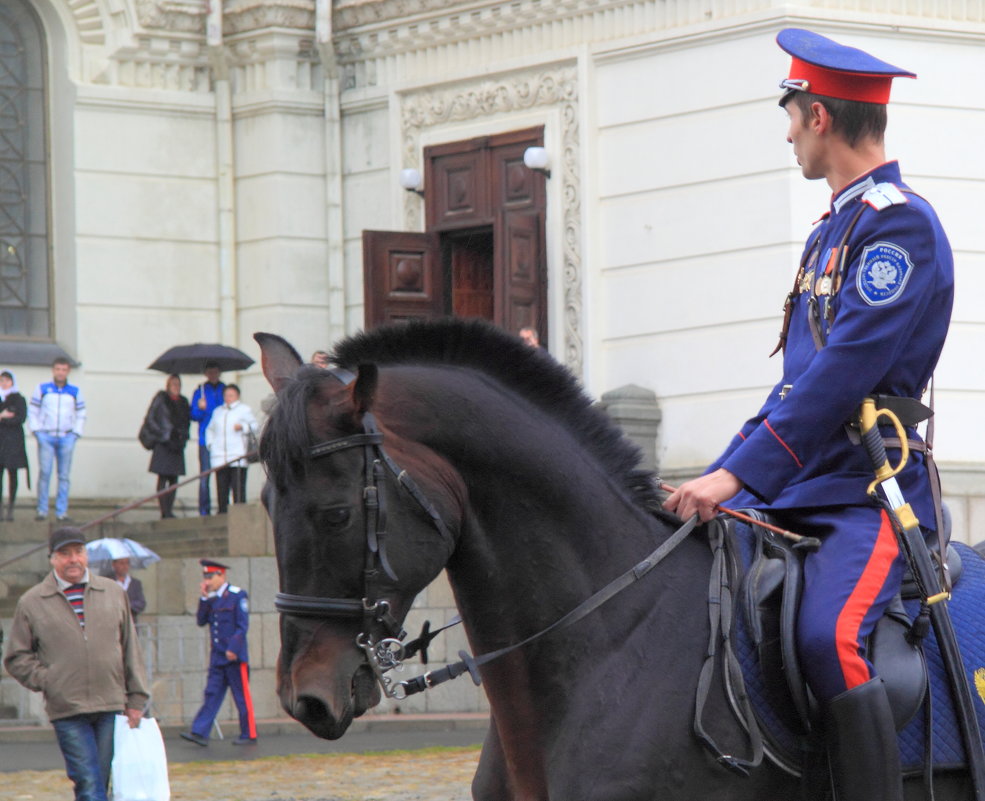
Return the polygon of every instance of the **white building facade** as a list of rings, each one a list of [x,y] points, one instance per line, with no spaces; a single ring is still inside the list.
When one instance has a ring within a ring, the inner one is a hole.
[[[258,356],[250,335],[259,329],[282,334],[306,355],[384,315],[390,294],[424,299],[447,312],[477,309],[504,325],[535,323],[554,355],[578,374],[595,397],[627,383],[654,390],[663,413],[657,451],[663,475],[679,479],[712,460],[778,377],[779,363],[768,360],[802,243],[828,202],[828,187],[804,182],[786,142],[786,115],[775,105],[789,59],[773,42],[781,27],[807,27],[914,71],[920,79],[895,81],[887,146],[911,185],[935,204],[954,246],[958,286],[952,330],[936,380],[937,454],[960,531],[985,530],[985,434],[979,414],[985,400],[985,375],[974,359],[985,347],[985,277],[985,3],[981,1],[775,0],[475,0],[0,0],[0,90],[14,112],[0,112],[6,142],[0,153],[0,366],[13,366],[25,393],[46,376],[52,355],[62,350],[80,363],[71,380],[81,385],[90,409],[86,436],[76,449],[72,495],[128,499],[145,493],[147,455],[135,442],[143,412],[164,378],[145,368],[165,348],[183,342],[223,341]],[[389,261],[367,265],[368,230],[422,235]],[[256,409],[268,390],[256,367],[238,376],[245,401]],[[525,169],[518,160],[529,142],[545,148],[551,177]],[[423,196],[397,183],[408,167],[423,175]]]

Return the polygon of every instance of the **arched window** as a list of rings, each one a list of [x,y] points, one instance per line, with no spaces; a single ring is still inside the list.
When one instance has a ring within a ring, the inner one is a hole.
[[[0,337],[10,339],[50,340],[52,336],[50,304],[49,221],[44,35],[38,18],[23,0],[4,0],[0,5]]]

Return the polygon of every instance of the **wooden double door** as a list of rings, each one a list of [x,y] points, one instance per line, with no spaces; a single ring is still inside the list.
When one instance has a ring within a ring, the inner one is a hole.
[[[424,150],[426,232],[363,231],[363,248],[366,328],[384,323],[452,315],[487,319],[513,333],[527,326],[537,328],[542,344],[546,344],[546,265],[544,241],[545,199],[544,176],[524,166],[523,155],[527,147],[543,144],[543,128],[538,128],[429,147]]]

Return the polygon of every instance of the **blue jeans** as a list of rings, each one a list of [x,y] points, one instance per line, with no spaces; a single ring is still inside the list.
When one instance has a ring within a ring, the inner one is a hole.
[[[70,481],[69,477],[75,444],[78,438],[75,433],[57,435],[38,430],[35,434],[38,444],[39,474],[37,488],[37,515],[47,517],[49,504],[49,487],[53,464],[56,457],[58,464],[58,489],[55,507],[56,517],[64,517],[67,513]]]
[[[211,474],[200,478],[199,497],[199,514],[202,516],[207,516],[211,513],[210,490],[210,486]],[[200,472],[204,472],[210,469],[210,451],[205,445],[199,444],[199,458]]]
[[[114,746],[115,712],[101,712],[73,716],[51,721],[56,733],[57,739],[65,761],[67,775],[75,783],[75,801],[108,801],[107,789],[110,777]]]

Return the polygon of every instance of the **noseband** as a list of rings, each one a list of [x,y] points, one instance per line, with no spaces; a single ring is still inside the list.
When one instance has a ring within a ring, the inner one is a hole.
[[[363,628],[356,639],[386,696],[398,698],[404,697],[385,673],[399,665],[404,657],[403,637],[407,634],[391,613],[391,603],[382,596],[378,585],[381,573],[394,582],[398,579],[387,557],[387,514],[385,494],[380,491],[388,471],[410,495],[431,520],[450,548],[454,548],[454,538],[437,510],[406,471],[401,469],[383,449],[383,437],[372,414],[367,412],[363,417],[363,433],[314,444],[308,451],[307,458],[313,460],[330,456],[354,448],[362,448],[364,457],[364,479],[363,498],[365,526],[365,554],[363,576],[363,595],[358,598],[336,598],[302,595],[279,592],[275,597],[275,609],[283,615],[319,618],[361,618]],[[329,371],[346,387],[356,379],[351,372],[335,367]],[[373,631],[383,631],[383,636],[373,642]]]

